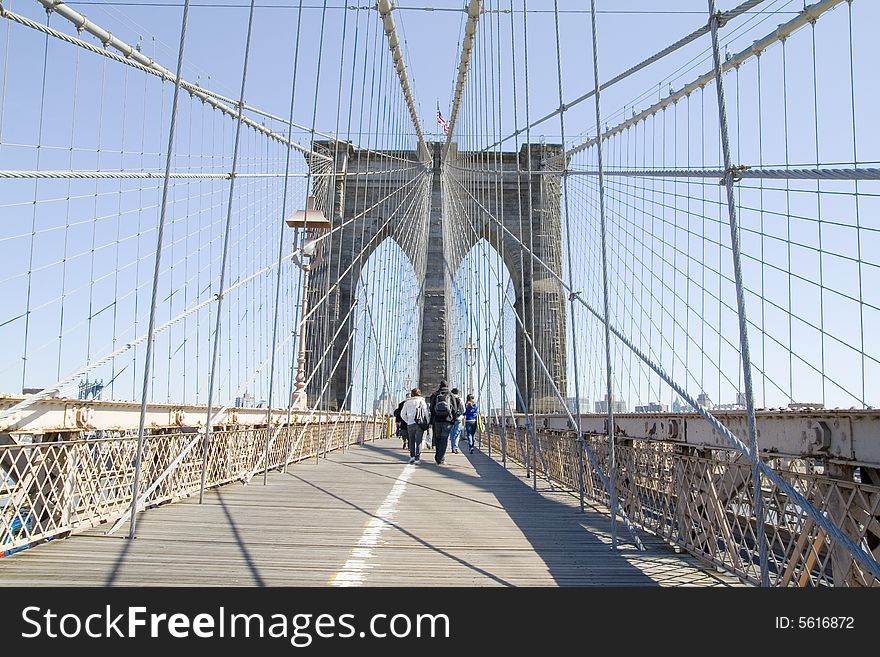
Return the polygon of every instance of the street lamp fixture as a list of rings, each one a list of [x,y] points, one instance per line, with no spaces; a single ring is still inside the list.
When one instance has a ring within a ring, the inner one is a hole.
[[[330,229],[332,225],[330,220],[326,217],[323,211],[316,209],[315,198],[312,194],[307,196],[307,206],[305,210],[300,210],[294,213],[294,215],[286,219],[287,225],[292,228],[300,228],[314,230],[323,230]]]
[[[470,367],[474,365],[476,361],[478,346],[472,342],[468,342],[464,347],[466,358],[467,365]]]
[[[472,369],[476,362],[478,350],[478,346],[474,342],[469,342],[464,347],[466,361],[468,368],[468,390],[470,394],[474,394],[473,385],[473,371]]]

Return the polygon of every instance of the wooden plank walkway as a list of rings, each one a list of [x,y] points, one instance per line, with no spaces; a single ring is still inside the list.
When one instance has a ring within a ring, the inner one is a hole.
[[[590,507],[585,515],[579,512],[577,498],[566,492],[533,491],[520,469],[507,470],[483,454],[448,454],[447,465],[437,467],[429,450],[419,466],[407,464],[408,456],[395,438],[331,454],[325,459],[293,465],[287,474],[271,473],[266,487],[257,476],[249,486],[235,484],[207,493],[202,507],[192,499],[146,511],[139,519],[137,540],[127,541],[127,527],[108,537],[105,526],[65,540],[54,541],[0,560],[0,585],[35,586],[165,586],[184,585],[259,586],[268,585],[309,586],[343,585],[464,586],[642,585],[685,586],[736,586],[737,580],[718,573],[688,555],[677,554],[659,539],[644,533],[645,553],[627,547],[615,553],[609,550],[610,520],[601,507]]]

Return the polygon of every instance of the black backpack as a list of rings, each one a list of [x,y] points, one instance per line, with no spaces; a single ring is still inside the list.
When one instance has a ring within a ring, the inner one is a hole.
[[[432,411],[435,420],[446,421],[451,421],[454,416],[454,410],[451,395],[447,393],[446,395],[438,395],[435,399]]]

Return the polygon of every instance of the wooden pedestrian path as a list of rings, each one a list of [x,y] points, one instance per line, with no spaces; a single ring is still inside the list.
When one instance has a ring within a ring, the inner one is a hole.
[[[614,553],[610,549],[610,519],[602,507],[591,506],[580,514],[577,498],[566,491],[549,492],[545,481],[536,493],[520,468],[507,470],[484,454],[448,454],[446,466],[436,466],[429,450],[419,466],[409,465],[397,439],[381,441],[292,466],[287,474],[270,473],[268,487],[256,476],[249,486],[235,484],[207,492],[201,507],[195,498],[149,510],[140,517],[137,540],[127,541],[127,526],[108,536],[106,525],[65,540],[53,541],[0,560],[0,585],[37,586],[171,586],[180,585],[265,586],[388,585],[415,586],[539,586],[570,585],[729,586],[738,582],[673,549],[651,535],[641,534],[647,551],[639,552],[628,546]]]

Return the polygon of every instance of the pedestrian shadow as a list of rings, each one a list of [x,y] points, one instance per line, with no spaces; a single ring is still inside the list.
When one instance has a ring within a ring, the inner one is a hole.
[[[614,551],[610,547],[611,520],[609,515],[588,509],[583,514],[578,507],[535,491],[519,476],[482,452],[477,451],[469,455],[458,455],[469,460],[476,474],[455,467],[427,465],[447,478],[490,492],[495,497],[506,514],[522,533],[534,552],[543,561],[555,583],[561,586],[660,586],[661,582],[674,583],[678,574],[693,571],[697,579],[705,578],[716,584],[722,581],[710,573],[700,570],[659,541],[648,540],[649,552],[639,552],[633,547],[625,545]],[[365,444],[364,448],[383,458],[409,460],[381,444]],[[656,563],[644,563],[645,570],[630,559],[650,556]],[[463,499],[460,494],[451,494],[463,503],[475,501]],[[409,486],[421,486],[418,482],[409,481]],[[434,491],[438,487],[423,486]]]
[[[658,582],[628,560],[625,555],[635,550],[625,547],[615,551],[610,549],[610,543],[599,537],[610,535],[610,517],[594,511],[580,512],[579,508],[553,499],[534,490],[516,475],[482,452],[476,452],[468,457],[484,487],[492,492],[543,562],[556,583],[561,586],[659,586]],[[459,477],[461,472],[449,471],[449,477]]]

